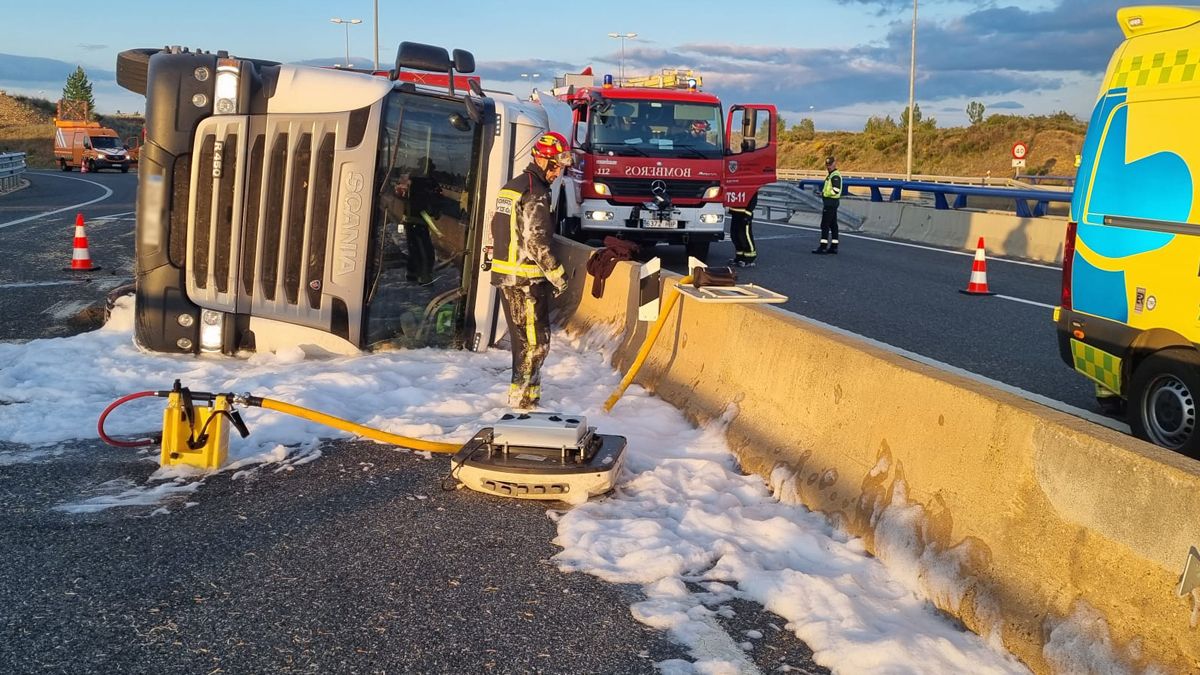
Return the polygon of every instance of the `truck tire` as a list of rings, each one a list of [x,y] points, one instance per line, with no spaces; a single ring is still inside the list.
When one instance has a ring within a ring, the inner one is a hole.
[[[1200,458],[1200,432],[1197,428],[1197,422],[1200,391],[1200,352],[1187,348],[1172,348],[1159,351],[1146,358],[1137,368],[1131,380],[1127,415],[1132,431],[1137,437],[1193,458]]]
[[[155,48],[150,49],[144,48],[127,50],[120,52],[117,57],[116,79],[119,85],[130,91],[144,96],[146,94],[148,69],[150,57],[162,50]]]
[[[64,172],[71,172],[71,167],[64,158],[59,161],[60,165],[60,170]]]
[[[690,241],[685,245],[686,255],[691,257],[695,257],[702,262],[706,263],[711,243],[710,239],[702,241]]]

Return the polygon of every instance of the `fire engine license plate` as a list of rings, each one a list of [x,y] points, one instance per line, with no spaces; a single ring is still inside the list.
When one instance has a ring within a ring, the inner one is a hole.
[[[645,221],[645,227],[650,228],[676,228],[676,221],[673,219],[664,219],[650,218]]]

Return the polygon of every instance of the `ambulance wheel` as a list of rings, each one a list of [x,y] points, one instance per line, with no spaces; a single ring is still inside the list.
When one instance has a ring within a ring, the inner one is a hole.
[[[1137,368],[1131,381],[1128,408],[1128,420],[1135,436],[1193,458],[1200,458],[1200,433],[1197,429],[1197,397],[1200,393],[1200,353],[1193,349],[1174,348],[1159,351],[1146,358]]]
[[[71,168],[69,164],[64,160],[60,160],[60,170],[64,172],[70,172]]]
[[[706,262],[709,252],[711,241],[706,240],[704,241],[691,241],[687,243],[685,247],[687,256],[694,257],[702,262]]]

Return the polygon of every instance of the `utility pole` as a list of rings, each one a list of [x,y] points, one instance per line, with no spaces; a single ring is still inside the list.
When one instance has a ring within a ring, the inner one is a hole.
[[[913,145],[915,94],[915,69],[916,47],[917,12],[918,0],[913,0],[913,11],[911,45],[910,76],[908,113],[907,145],[906,180],[912,181]]]

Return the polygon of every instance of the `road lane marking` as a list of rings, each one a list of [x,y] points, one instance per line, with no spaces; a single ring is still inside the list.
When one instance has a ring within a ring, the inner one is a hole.
[[[1000,294],[996,294],[995,297],[1016,302],[1032,305],[1052,310],[1056,307],[1055,306],[1017,297]]]
[[[941,248],[870,236],[853,234],[842,232],[839,237],[846,238],[862,239],[885,244],[907,247],[968,257],[974,257],[975,253]],[[988,260],[998,262],[1039,268],[1057,271],[1061,271],[1061,267],[997,257],[993,257]],[[804,226],[765,220],[761,224],[780,227],[813,231],[820,231],[818,226]]]
[[[812,318],[794,311],[768,305],[767,310],[785,312],[825,329],[841,335],[859,339],[875,347],[917,362],[991,386],[1025,399],[1123,433],[1128,435],[1132,434],[1129,425],[1093,412],[1038,394],[1005,383],[931,358]]]
[[[24,288],[82,284],[87,282],[87,280],[63,280],[59,281],[22,282],[6,283],[0,283],[0,289],[19,288]]]
[[[80,181],[94,185],[104,190],[105,194],[95,199],[54,210],[37,214],[16,220],[0,223],[0,229],[63,212],[89,205],[106,199],[112,195],[113,191],[105,185],[89,180],[71,176],[64,176],[52,173],[41,173],[39,172],[34,175],[45,176]]]

